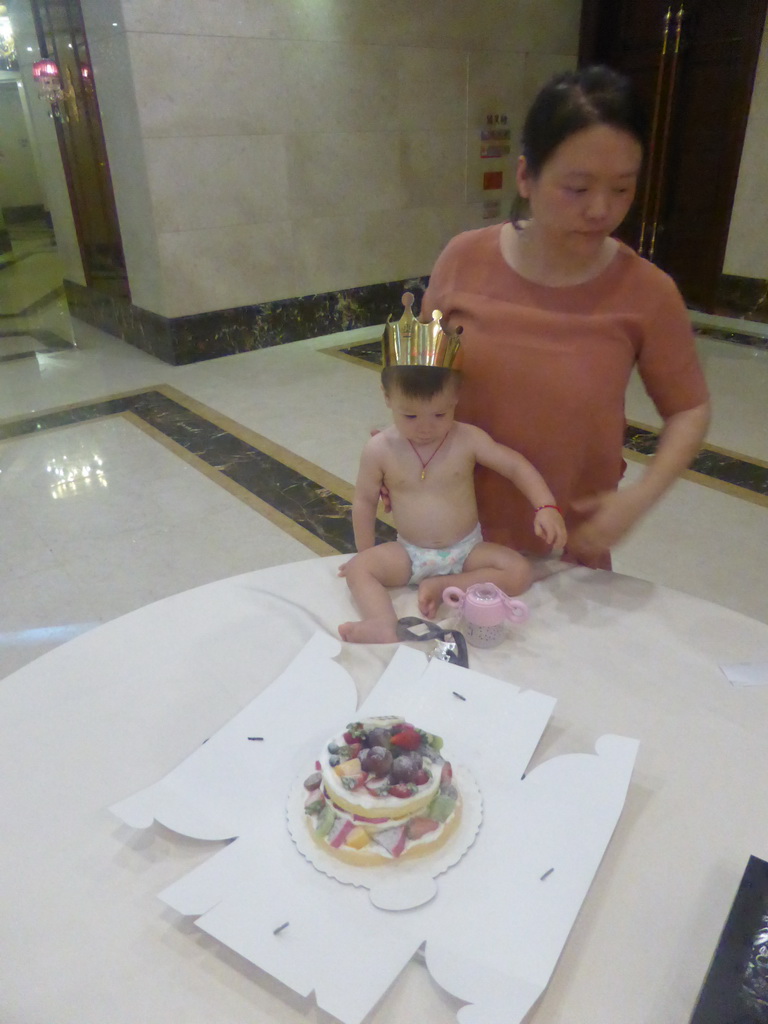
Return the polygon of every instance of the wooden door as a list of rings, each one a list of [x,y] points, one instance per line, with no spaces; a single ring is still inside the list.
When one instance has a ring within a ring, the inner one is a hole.
[[[89,287],[130,298],[122,244],[94,79],[79,0],[31,0],[41,54],[56,61],[59,70],[63,98],[51,106],[87,283]]]
[[[673,276],[690,305],[712,311],[723,266],[749,108],[768,0],[583,0],[579,63],[606,63],[630,76],[645,102],[657,132],[648,140],[646,162],[636,205],[623,230],[623,238],[638,248],[643,237],[643,252]],[[653,248],[649,252],[649,230],[655,229]],[[643,209],[647,215],[643,232]]]

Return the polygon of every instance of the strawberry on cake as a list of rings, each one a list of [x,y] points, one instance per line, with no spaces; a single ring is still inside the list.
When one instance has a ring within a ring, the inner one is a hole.
[[[435,852],[444,843],[458,825],[461,811],[461,798],[454,783],[451,765],[442,755],[442,739],[407,722],[402,717],[388,716],[350,723],[344,732],[329,742],[316,763],[316,771],[305,780],[304,786],[308,792],[305,805],[308,826],[314,840],[338,858],[355,865],[375,865]]]

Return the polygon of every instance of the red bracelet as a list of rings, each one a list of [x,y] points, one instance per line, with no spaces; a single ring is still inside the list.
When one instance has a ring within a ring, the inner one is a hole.
[[[550,508],[556,510],[562,517],[562,512],[558,506],[554,504],[546,504],[535,508],[535,513],[544,509]]]

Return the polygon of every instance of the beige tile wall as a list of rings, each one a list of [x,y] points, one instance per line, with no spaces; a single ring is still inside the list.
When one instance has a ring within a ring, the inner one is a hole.
[[[768,172],[765,155],[768,148],[768,22],[766,22],[755,80],[731,221],[724,265],[724,274],[763,279],[768,279]]]
[[[134,303],[169,317],[427,274],[441,247],[456,231],[483,223],[483,199],[499,197],[502,216],[510,203],[513,161],[480,160],[479,135],[487,113],[506,113],[515,145],[524,109],[534,90],[552,72],[575,64],[581,0],[386,0],[165,0],[106,0],[97,16],[98,0],[85,0],[87,29],[99,22],[97,54],[112,75],[104,94],[93,55]],[[506,177],[502,193],[482,192],[482,174],[488,169],[503,169]]]
[[[126,265],[132,297],[139,296],[143,308],[159,312],[164,300],[158,232],[148,174],[148,162],[135,92],[131,86],[132,68],[119,0],[81,0],[94,78],[105,137]]]

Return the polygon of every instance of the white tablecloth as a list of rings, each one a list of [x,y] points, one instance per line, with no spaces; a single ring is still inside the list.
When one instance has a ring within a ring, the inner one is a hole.
[[[140,833],[119,824],[105,808],[166,774],[282,671],[318,627],[330,630],[354,614],[334,557],[250,573],[168,598],[85,634],[12,675],[0,686],[3,906],[0,918],[0,1020],[5,1024],[131,1024],[144,1021],[186,1024],[323,1021],[329,1018],[161,904],[155,895],[221,846],[185,839],[158,826]],[[768,660],[768,626],[695,598],[626,577],[574,568],[536,584],[527,597],[532,619],[490,652],[469,648],[472,668],[559,699],[534,761],[564,752],[593,750],[595,738],[607,733],[638,737],[641,745],[625,811],[547,992],[530,1016],[530,1024],[674,1024],[687,1022],[748,856],[768,857],[768,774],[765,770],[768,688],[732,688],[719,668],[720,663]],[[412,962],[371,1016],[370,1024],[412,1021],[434,1024],[454,1022],[459,1003],[436,988],[421,964]],[[340,660],[366,695],[391,657],[394,647],[345,645]],[[396,598],[400,615],[417,614],[414,594],[404,589]]]

